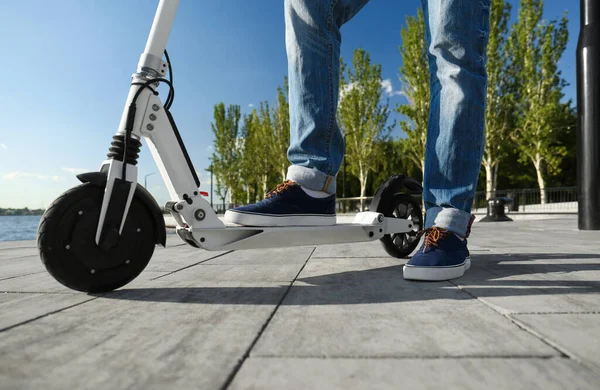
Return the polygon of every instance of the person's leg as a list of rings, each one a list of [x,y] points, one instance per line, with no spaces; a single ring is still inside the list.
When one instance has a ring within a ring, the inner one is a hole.
[[[340,49],[341,40],[340,27],[353,17],[369,0],[286,0],[284,4],[286,29],[286,48],[288,59],[289,96],[290,112],[290,145],[287,155],[292,165],[288,169],[287,180],[259,203],[230,210],[225,215],[226,221],[245,225],[268,226],[312,225],[335,225],[335,205],[336,175],[339,170],[344,153],[343,137],[336,122],[336,114],[338,98]]]
[[[290,146],[288,150],[288,159],[292,164],[288,170],[287,178],[309,189],[334,194],[336,187],[335,176],[339,170],[344,154],[343,138],[336,121],[336,113],[338,100],[341,34],[340,27],[354,16],[369,0],[285,0],[286,46],[288,63],[290,118]]]
[[[425,159],[424,184],[424,201],[426,209],[425,229],[440,229],[434,235],[427,235],[423,246],[405,267],[405,277],[413,279],[439,280],[462,276],[470,264],[465,241],[460,240],[467,236],[471,221],[471,208],[479,174],[484,144],[484,122],[487,84],[486,63],[486,49],[489,31],[489,0],[423,0],[431,78],[431,96]]]
[[[437,226],[465,237],[471,217],[470,213],[479,175],[484,145],[484,126],[487,82],[486,65],[486,48],[489,31],[489,0],[426,0],[424,5],[427,9],[425,20],[428,26],[431,79],[431,100],[425,159],[424,186],[424,199],[426,210],[426,228]]]

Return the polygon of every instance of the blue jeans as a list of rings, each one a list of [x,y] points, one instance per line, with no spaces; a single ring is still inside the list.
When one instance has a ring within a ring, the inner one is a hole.
[[[426,211],[425,229],[437,225],[464,237],[469,225],[471,208],[479,174],[484,144],[484,121],[487,81],[486,66],[486,49],[489,30],[489,0],[423,0],[429,56],[431,97],[425,157],[424,188],[424,200]],[[339,82],[340,28],[365,6],[368,0],[285,0],[286,42],[288,65],[291,141],[287,156],[292,164],[288,169],[287,178],[313,190],[335,193],[336,187],[335,177],[340,168],[345,151],[343,136],[336,122]]]

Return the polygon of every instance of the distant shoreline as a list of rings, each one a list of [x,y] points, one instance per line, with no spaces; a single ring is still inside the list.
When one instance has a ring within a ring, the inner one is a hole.
[[[43,209],[35,209],[31,210],[27,208],[21,209],[15,209],[7,208],[9,209],[0,208],[0,216],[41,216],[46,211]]]

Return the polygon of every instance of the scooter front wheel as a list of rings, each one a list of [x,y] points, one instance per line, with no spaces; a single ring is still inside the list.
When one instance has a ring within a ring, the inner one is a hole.
[[[49,273],[60,283],[72,289],[85,292],[106,292],[122,287],[134,279],[144,270],[152,256],[155,246],[156,229],[151,211],[138,199],[134,196],[117,246],[105,251],[96,245],[95,238],[105,188],[86,183],[66,191],[51,204],[42,217],[38,229],[37,243],[41,259]]]

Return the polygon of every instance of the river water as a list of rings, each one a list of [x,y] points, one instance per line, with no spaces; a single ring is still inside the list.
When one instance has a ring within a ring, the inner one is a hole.
[[[0,241],[32,240],[35,240],[38,226],[41,216],[0,216]]]

